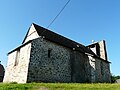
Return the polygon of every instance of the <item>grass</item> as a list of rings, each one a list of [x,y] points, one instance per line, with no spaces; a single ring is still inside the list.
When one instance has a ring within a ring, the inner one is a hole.
[[[1,83],[0,86],[0,90],[120,90],[120,84],[99,84],[101,83],[95,84],[87,84],[73,83],[35,83],[21,84],[17,84],[13,83],[9,84],[6,83],[6,84]]]

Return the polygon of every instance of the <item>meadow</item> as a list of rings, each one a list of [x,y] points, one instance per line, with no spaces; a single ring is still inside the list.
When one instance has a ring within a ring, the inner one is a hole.
[[[31,83],[23,84],[9,83],[11,84],[5,83],[7,84],[0,83],[0,90],[120,90],[120,84],[108,84],[104,83],[104,84],[99,83],[95,84],[88,84],[74,83]]]

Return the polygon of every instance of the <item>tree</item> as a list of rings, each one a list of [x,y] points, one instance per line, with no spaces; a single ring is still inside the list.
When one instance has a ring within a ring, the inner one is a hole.
[[[114,83],[116,83],[114,82],[118,79],[120,79],[120,76],[118,76],[112,75],[111,78],[111,82]]]

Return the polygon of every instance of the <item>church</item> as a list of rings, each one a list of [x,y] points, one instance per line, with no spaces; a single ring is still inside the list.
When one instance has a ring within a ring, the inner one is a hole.
[[[40,82],[53,82],[76,83],[86,83],[107,82],[107,83],[111,82],[110,66],[110,62],[108,61],[106,48],[105,41],[106,40],[102,40],[98,42],[94,42],[91,44],[87,46],[81,44],[67,38],[52,31],[33,23],[30,27],[21,45],[14,49],[8,53],[8,59],[3,82],[15,82],[19,83]]]

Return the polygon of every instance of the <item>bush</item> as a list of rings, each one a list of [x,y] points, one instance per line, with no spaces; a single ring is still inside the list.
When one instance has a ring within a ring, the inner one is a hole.
[[[116,83],[114,82],[118,79],[120,79],[120,76],[118,76],[112,75],[111,78],[111,83]]]

